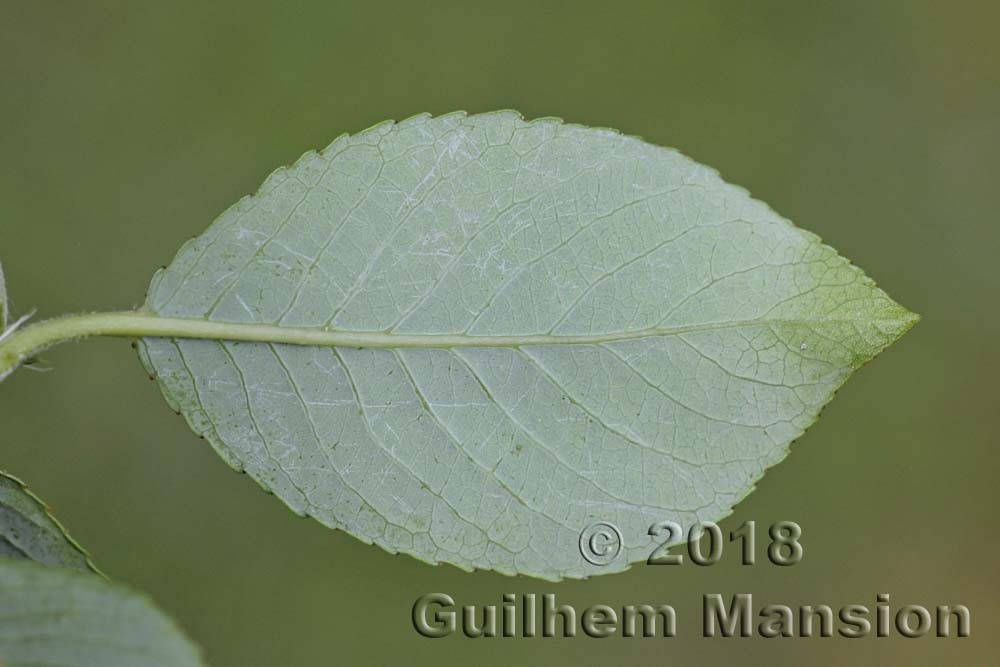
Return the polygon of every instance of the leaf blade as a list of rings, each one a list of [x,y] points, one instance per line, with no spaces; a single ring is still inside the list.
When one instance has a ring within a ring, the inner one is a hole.
[[[6,284],[2,264],[0,264],[0,334],[6,331],[9,319],[9,307]]]
[[[848,375],[908,329],[916,320],[845,259],[708,169],[677,153],[617,133],[548,121],[525,122],[511,111],[473,116],[416,117],[399,124],[381,124],[274,173],[255,197],[242,200],[186,246],[151,285],[145,308],[156,315],[427,338],[425,348],[383,349],[323,348],[207,341],[144,339],[139,354],[170,402],[223,456],[295,510],[381,546],[430,560],[552,578],[616,571],[650,553],[649,524],[668,518],[687,524],[724,517],[810,423]],[[582,560],[575,546],[580,529],[597,519],[617,522],[625,535],[625,557],[603,569]],[[511,345],[456,348],[443,341],[464,337],[512,339]]]
[[[28,560],[49,566],[60,567],[103,575],[93,563],[88,553],[69,535],[44,502],[28,489],[22,481],[6,472],[0,471],[0,557],[18,560]]]
[[[120,586],[78,571],[27,561],[6,561],[0,561],[0,617],[4,618],[0,638],[0,660],[9,665],[34,664],[54,664],[72,667],[154,665],[161,667],[195,667],[202,664],[198,651],[171,621],[143,597]]]
[[[17,478],[0,471],[0,641],[0,665],[38,664],[88,667],[92,665],[159,665],[163,667],[188,667],[202,664],[198,650],[187,640],[173,622],[144,597],[108,581],[93,564],[89,556],[52,515],[48,507]]]

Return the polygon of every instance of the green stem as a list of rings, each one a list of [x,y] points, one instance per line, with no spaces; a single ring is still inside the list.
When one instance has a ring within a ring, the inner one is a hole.
[[[763,319],[735,321],[590,335],[554,335],[476,336],[461,334],[398,334],[387,332],[363,332],[257,324],[218,322],[201,319],[172,318],[141,311],[114,312],[72,315],[40,322],[20,330],[8,331],[0,338],[0,381],[6,377],[21,364],[49,347],[63,342],[94,336],[134,338],[150,337],[187,338],[275,343],[329,347],[402,348],[513,347],[560,344],[598,344],[622,340],[742,327],[781,324],[805,324],[804,320],[771,320]],[[840,322],[865,320],[871,322],[872,318],[820,318],[808,321]]]

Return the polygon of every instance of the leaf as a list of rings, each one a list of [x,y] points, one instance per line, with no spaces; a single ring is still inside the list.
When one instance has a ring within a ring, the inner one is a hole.
[[[22,665],[57,665],[61,667],[136,667],[184,667],[202,665],[199,654],[172,622],[143,597],[99,577],[63,568],[50,568],[35,562],[3,560],[0,564],[0,664],[15,667]]]
[[[0,470],[0,558],[35,561],[44,565],[57,566],[100,574],[87,553],[65,530],[50,512],[48,507],[17,478]]]
[[[516,112],[422,116],[343,137],[271,175],[256,195],[239,201],[154,276],[144,309],[159,316],[287,328],[287,343],[303,342],[303,331],[357,332],[350,347],[146,338],[138,350],[168,400],[232,467],[245,471],[297,512],[376,544],[429,561],[558,579],[620,570],[652,553],[651,524],[670,519],[685,525],[725,517],[814,420],[849,374],[906,331],[917,320],[845,259],[709,169],[676,152],[616,133],[544,119],[526,123]],[[597,520],[613,522],[623,534],[624,553],[607,567],[592,566],[579,552],[579,532]]]
[[[6,331],[8,325],[9,315],[9,308],[5,280],[2,265],[0,263],[0,334]]]
[[[18,479],[0,471],[0,666],[53,665],[64,667],[122,666],[183,667],[202,664],[197,650],[181,633],[172,622],[143,597],[105,579],[91,562],[87,553],[70,537],[41,500]]]

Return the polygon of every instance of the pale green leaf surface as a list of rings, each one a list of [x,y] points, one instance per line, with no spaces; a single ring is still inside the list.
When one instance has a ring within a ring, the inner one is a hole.
[[[0,471],[0,666],[105,667],[142,665],[146,667],[182,667],[201,664],[198,652],[182,635],[173,623],[144,598],[100,577],[88,555],[66,532],[49,511],[48,507],[17,478]]]
[[[849,374],[906,331],[917,319],[831,249],[685,155],[607,130],[586,128],[548,119],[526,122],[514,111],[479,115],[420,116],[337,139],[331,146],[271,175],[257,194],[234,205],[153,278],[145,309],[164,316],[424,336],[425,343],[396,350],[145,338],[139,352],[167,398],[231,465],[246,472],[295,510],[368,541],[427,560],[556,579],[620,570],[651,553],[650,524],[669,518],[684,525],[724,517],[813,420]],[[614,522],[624,535],[625,551],[612,565],[600,569],[584,561],[577,547],[580,530],[595,520]],[[443,333],[452,341],[476,336],[472,347],[441,343]]]
[[[9,307],[4,274],[3,271],[2,264],[0,264],[0,334],[2,334],[7,328],[9,317]]]
[[[7,667],[31,666],[37,667],[193,667],[202,664],[198,650],[187,640],[173,623],[142,596],[92,575],[61,568],[51,568],[34,562],[0,560],[0,665]]]
[[[48,507],[17,478],[0,471],[0,558],[34,561],[46,565],[64,567],[84,571],[97,572],[87,553],[73,540],[49,511]]]

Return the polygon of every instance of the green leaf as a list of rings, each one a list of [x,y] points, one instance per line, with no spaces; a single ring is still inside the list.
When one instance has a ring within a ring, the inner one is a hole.
[[[42,564],[99,573],[87,553],[65,530],[50,512],[48,507],[17,478],[0,470],[0,558],[35,561]]]
[[[7,329],[9,317],[9,308],[5,280],[2,265],[0,263],[0,335]]]
[[[182,667],[202,664],[197,649],[185,638],[171,621],[143,597],[105,579],[93,565],[87,553],[70,537],[41,500],[18,479],[0,471],[0,665],[7,667],[23,665],[57,665],[61,667],[125,666]]]
[[[245,471],[296,511],[395,552],[406,552],[424,560],[556,579],[616,571],[649,556],[656,543],[649,525],[669,519],[686,527],[726,516],[809,425],[849,374],[905,332],[917,320],[845,259],[712,171],[680,154],[610,130],[585,128],[550,118],[528,122],[510,111],[478,115],[420,116],[341,138],[269,177],[256,195],[237,202],[153,278],[144,310],[158,316],[288,328],[287,342],[305,342],[309,331],[354,332],[349,347],[145,338],[139,353],[169,402],[233,467]],[[579,552],[579,532],[594,520],[614,523],[622,533],[624,552],[607,567],[592,566]]]
[[[23,665],[50,665],[62,667],[188,667],[202,664],[198,651],[182,634],[173,623],[142,596],[92,575],[61,568],[50,568],[34,562],[3,560],[0,566],[0,665],[15,667]]]

